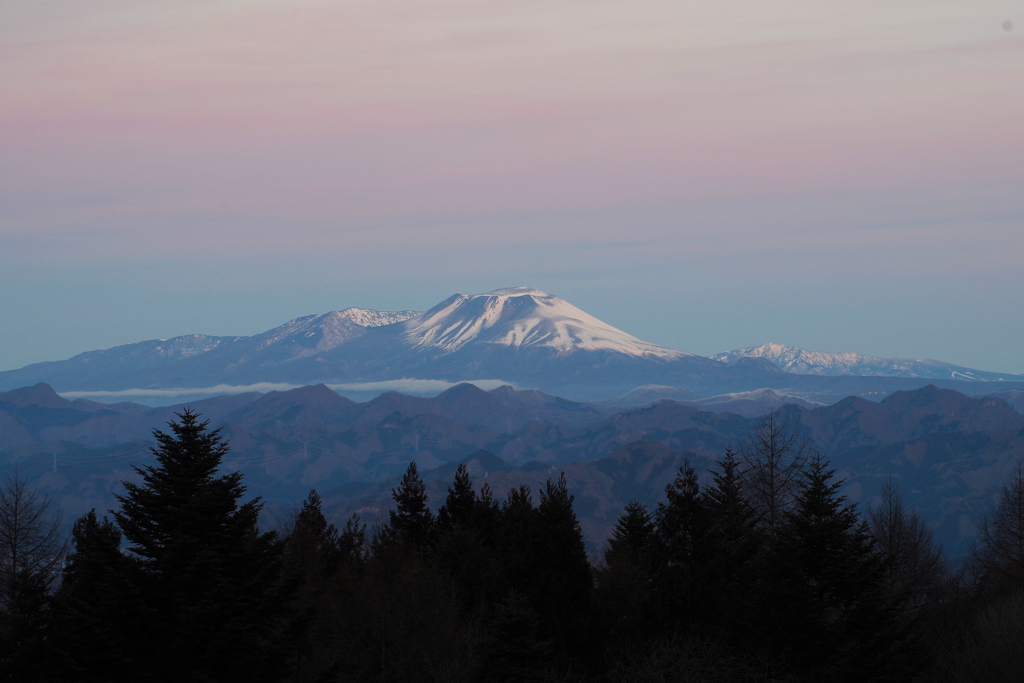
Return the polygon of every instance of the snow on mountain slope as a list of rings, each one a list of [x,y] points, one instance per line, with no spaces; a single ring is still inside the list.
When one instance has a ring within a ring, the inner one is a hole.
[[[363,327],[378,327],[405,321],[419,314],[421,312],[408,310],[402,311],[380,311],[351,307],[336,313],[337,315]]]
[[[883,358],[848,352],[844,353],[817,352],[779,344],[769,343],[758,346],[739,349],[714,355],[713,359],[730,363],[742,358],[762,358],[782,369],[797,374],[829,376],[851,375],[856,376],[879,376],[947,379],[966,381],[1020,380],[1019,376],[975,370],[938,361],[902,358]]]
[[[419,313],[414,311],[379,311],[368,309],[348,308],[341,311],[334,311],[320,315],[313,315],[297,318],[267,332],[248,338],[245,342],[257,349],[294,347],[303,349],[296,355],[301,356],[313,354],[333,349],[365,333],[366,329],[379,327],[407,320]]]
[[[526,347],[549,347],[564,355],[577,351],[613,351],[632,356],[670,360],[693,355],[645,342],[603,322],[558,297],[528,287],[513,287],[475,295],[456,294],[428,311],[403,323],[405,342],[415,348],[434,348],[453,353],[469,344],[488,344],[518,349]]]

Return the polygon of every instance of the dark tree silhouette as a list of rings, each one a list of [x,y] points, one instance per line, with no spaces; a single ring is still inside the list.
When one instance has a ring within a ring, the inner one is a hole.
[[[152,449],[158,465],[135,468],[143,483],[123,482],[126,494],[117,496],[121,508],[113,514],[138,563],[133,577],[140,597],[139,614],[146,627],[138,633],[137,651],[148,660],[142,674],[156,680],[210,679],[214,680],[263,679],[274,677],[280,658],[273,644],[283,603],[280,593],[281,547],[274,533],[259,533],[257,522],[262,505],[258,498],[241,503],[245,490],[238,472],[215,476],[228,447],[217,430],[211,431],[195,412],[187,409],[177,414],[179,421],[169,423],[171,433],[153,431],[159,445]]]
[[[946,561],[941,547],[935,543],[933,533],[916,511],[908,511],[904,508],[900,494],[895,484],[890,480],[882,487],[880,504],[870,507],[868,514],[870,531],[876,550],[884,560],[887,591],[892,599],[909,610],[916,611],[935,603],[944,592],[943,582],[946,574]]]
[[[50,613],[49,589],[57,576],[67,546],[60,529],[60,517],[51,511],[49,498],[27,484],[26,480],[16,474],[7,478],[0,487],[0,668],[14,679],[29,680],[39,675],[40,667],[50,655],[47,635]]]
[[[772,410],[761,417],[760,423],[740,450],[740,456],[743,463],[742,477],[751,502],[761,515],[761,521],[773,534],[783,522],[785,512],[790,506],[801,479],[804,466],[813,453],[810,443],[790,420],[789,414],[778,410]]]
[[[470,522],[477,508],[477,499],[467,467],[464,463],[459,463],[453,484],[448,488],[448,495],[444,503],[438,511],[437,525],[440,532],[447,532],[457,525],[466,525]]]
[[[1012,592],[1024,588],[1024,464],[1018,463],[1017,467],[1002,489],[995,507],[980,518],[977,539],[971,553],[970,564],[977,581],[982,589],[997,592]]]
[[[133,608],[139,600],[132,582],[132,561],[120,551],[122,533],[107,517],[100,520],[93,510],[77,520],[72,531],[72,550],[64,567],[63,580],[56,597],[56,611],[57,648],[61,653],[61,664],[68,677],[84,681],[128,680],[138,656],[128,645],[136,631],[144,625],[138,624]]]
[[[635,640],[646,629],[651,597],[651,555],[655,530],[654,521],[646,506],[634,500],[627,504],[616,522],[603,554],[603,565],[596,569],[597,588],[594,599],[603,618],[602,627],[606,633],[615,633],[618,642]]]
[[[766,611],[761,615],[778,630],[768,634],[778,652],[784,653],[793,669],[823,680],[846,681],[873,680],[901,680],[904,672],[891,668],[891,654],[899,646],[902,635],[889,608],[884,588],[884,566],[874,549],[866,525],[857,514],[855,505],[848,505],[838,492],[843,482],[833,480],[834,471],[816,454],[810,460],[792,509],[785,514],[785,522],[773,542],[773,561],[777,569],[766,587],[773,595],[762,607]]]
[[[425,486],[418,473],[416,462],[411,461],[397,488],[392,490],[392,497],[396,504],[396,509],[389,511],[388,530],[405,548],[422,548],[429,542],[434,520],[432,512],[428,506]]]

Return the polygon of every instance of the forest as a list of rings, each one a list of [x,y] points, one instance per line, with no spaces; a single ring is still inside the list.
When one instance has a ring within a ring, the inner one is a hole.
[[[163,431],[154,431],[156,464],[137,467],[138,482],[126,482],[109,515],[94,510],[75,521],[69,540],[46,496],[14,475],[0,489],[0,678],[17,681],[779,681],[1011,681],[1024,666],[1024,470],[1019,464],[994,507],[982,516],[974,548],[965,564],[952,569],[920,516],[904,507],[896,482],[886,484],[880,503],[862,511],[846,501],[828,461],[778,413],[768,413],[737,451],[726,450],[709,474],[684,463],[653,510],[635,501],[625,507],[599,557],[588,556],[564,476],[535,491],[521,485],[499,500],[460,466],[440,506],[431,505],[414,461],[393,491],[394,508],[372,529],[355,514],[340,528],[327,521],[318,492],[312,491],[285,529],[260,529],[261,500],[248,499],[241,474],[220,471],[229,446],[198,414],[186,409]]]

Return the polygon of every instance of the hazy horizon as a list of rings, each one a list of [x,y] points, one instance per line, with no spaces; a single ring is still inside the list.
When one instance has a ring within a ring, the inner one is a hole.
[[[828,5],[792,0],[775,3],[567,2],[447,0],[443,2],[182,2],[166,5],[41,0],[0,6],[0,314],[4,327],[0,371],[137,341],[188,334],[253,335],[297,317],[352,307],[422,311],[451,295],[525,284],[550,293],[643,340],[703,356],[771,341],[818,351],[933,359],[992,372],[1024,373],[1021,256],[1024,252],[1024,15],[1018,2],[995,0]]]

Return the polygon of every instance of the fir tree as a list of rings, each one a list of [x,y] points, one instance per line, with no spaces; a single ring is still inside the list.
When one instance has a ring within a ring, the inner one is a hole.
[[[438,511],[437,523],[438,529],[441,533],[449,531],[457,525],[465,525],[469,523],[474,515],[478,502],[467,467],[463,462],[458,465],[453,484],[448,489],[448,495],[444,503]]]
[[[289,627],[290,637],[293,642],[292,675],[296,681],[315,680],[333,664],[332,658],[327,656],[331,649],[330,612],[335,605],[329,605],[328,594],[331,580],[338,570],[342,559],[337,529],[323,515],[321,498],[315,490],[311,490],[298,513],[284,544],[284,561],[286,573],[294,589]]]
[[[116,525],[106,518],[100,520],[93,510],[77,520],[72,531],[72,551],[65,564],[62,583],[56,597],[56,642],[61,654],[61,665],[67,677],[85,681],[128,680],[137,654],[127,646],[133,635],[141,626],[132,610],[137,600],[131,580],[132,561],[120,551],[122,536]]]
[[[140,597],[138,611],[145,628],[139,630],[136,646],[146,662],[143,676],[155,680],[211,679],[232,681],[242,677],[260,680],[275,675],[274,633],[283,604],[279,592],[280,545],[273,533],[261,534],[256,524],[262,505],[258,498],[241,503],[245,490],[238,472],[215,476],[228,447],[217,430],[212,431],[188,408],[177,415],[180,421],[169,423],[171,433],[153,431],[158,445],[152,449],[158,465],[134,468],[143,482],[123,482],[126,494],[117,496],[121,508],[113,514],[138,563],[133,578]]]
[[[540,494],[540,502],[536,511],[538,524],[535,550],[539,563],[538,583],[534,588],[539,612],[550,621],[552,635],[571,655],[581,655],[583,644],[589,634],[591,601],[593,586],[593,576],[587,556],[581,527],[573,509],[574,496],[568,492],[566,476],[562,472],[557,480],[548,479]]]
[[[727,449],[722,459],[717,462],[718,470],[712,472],[712,483],[704,491],[704,501],[709,519],[708,542],[707,592],[710,604],[707,616],[710,624],[714,624],[720,632],[731,633],[733,637],[742,639],[749,622],[750,588],[755,582],[757,560],[762,551],[762,535],[758,528],[759,516],[746,498],[740,465],[733,451]]]
[[[603,555],[604,564],[596,570],[597,587],[595,599],[604,618],[603,628],[607,633],[616,633],[616,639],[631,640],[639,636],[644,628],[650,608],[651,592],[651,556],[655,530],[653,519],[646,506],[634,500],[627,504],[615,524]]]
[[[343,562],[350,565],[362,563],[366,550],[367,543],[366,530],[366,524],[362,522],[358,513],[353,513],[344,526],[339,536],[338,545]]]
[[[311,582],[324,578],[333,572],[340,560],[339,535],[334,525],[328,522],[322,511],[322,499],[315,490],[311,490],[296,516],[291,531],[285,541],[285,561],[290,571],[302,573],[304,581]]]
[[[604,561],[607,566],[621,566],[642,567],[647,561],[655,528],[652,517],[645,506],[634,499],[628,503],[614,526],[604,554]]]
[[[904,672],[889,667],[892,653],[899,645],[903,636],[886,599],[884,566],[873,547],[866,524],[860,520],[854,505],[845,505],[845,497],[837,493],[843,482],[833,480],[834,472],[818,454],[811,458],[792,509],[786,513],[784,525],[775,539],[772,559],[777,570],[765,587],[773,596],[766,614],[776,629],[769,637],[774,638],[777,651],[785,652],[790,665],[796,670],[824,679],[839,681],[881,680],[900,679]]]
[[[430,539],[434,520],[427,503],[426,488],[418,473],[415,461],[411,461],[397,488],[392,490],[392,497],[396,504],[396,509],[389,511],[388,529],[403,547],[414,549],[425,547]]]
[[[673,482],[666,486],[666,502],[658,504],[656,515],[656,528],[654,552],[653,579],[654,600],[660,615],[656,622],[668,630],[690,627],[707,619],[708,597],[705,589],[708,581],[709,541],[710,520],[706,503],[701,493],[696,473],[688,461],[684,461]]]

